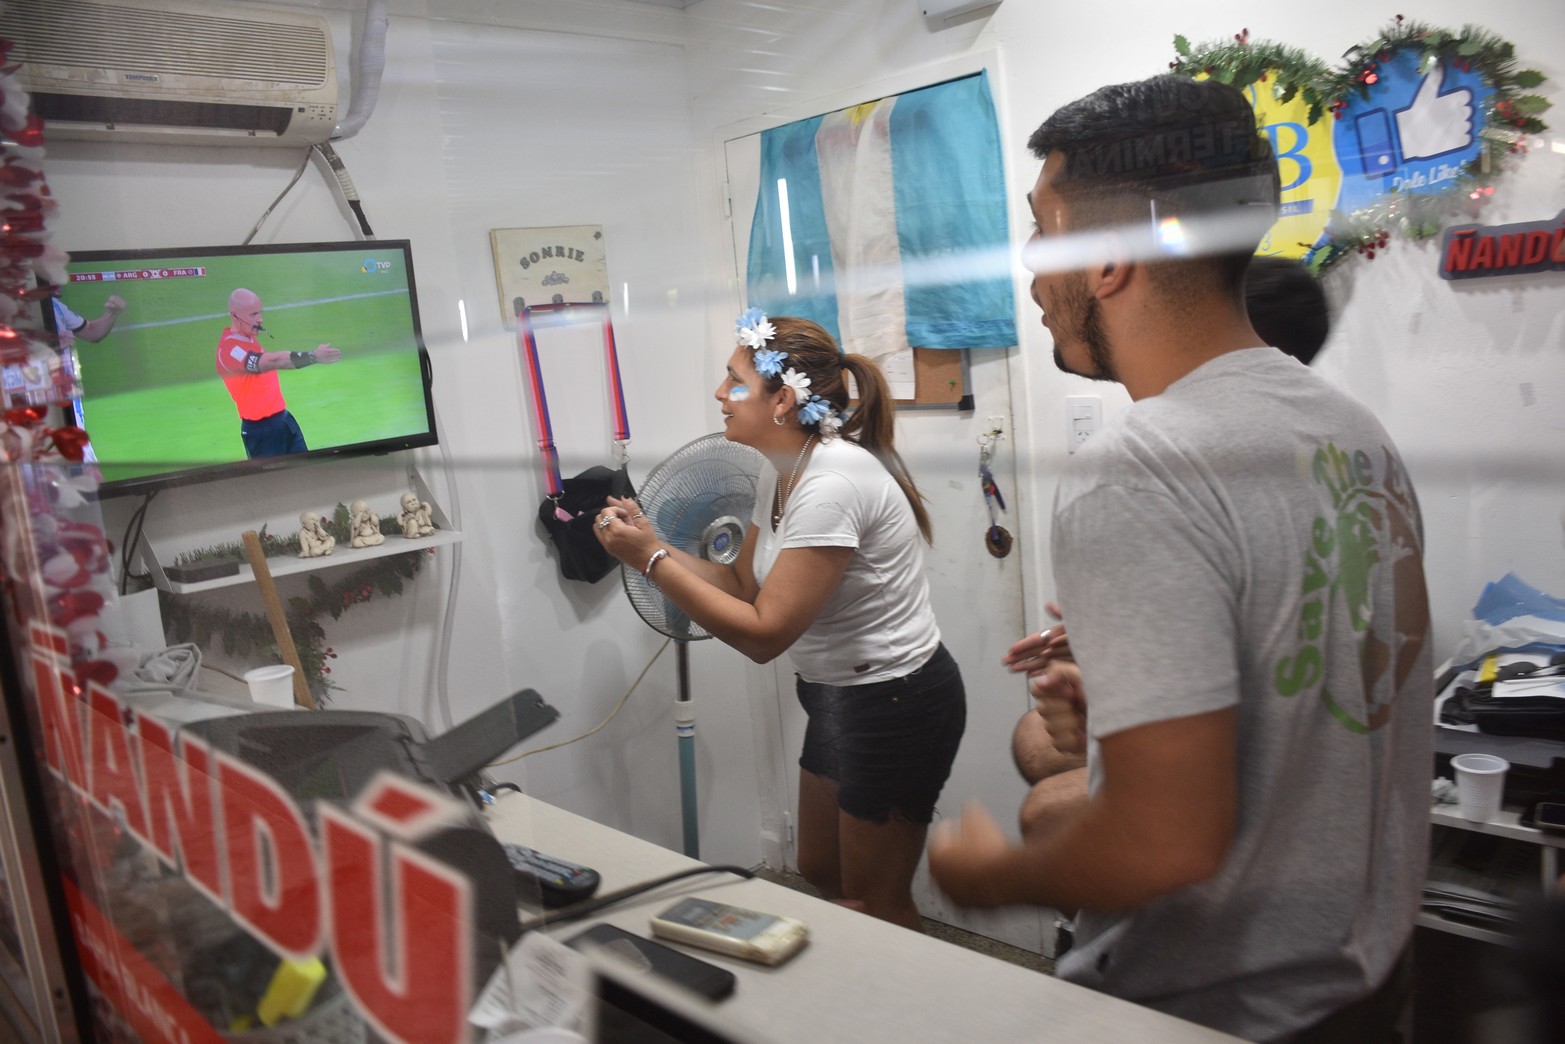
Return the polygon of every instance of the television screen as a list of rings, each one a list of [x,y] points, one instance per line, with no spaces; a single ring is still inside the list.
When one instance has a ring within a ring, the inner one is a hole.
[[[59,328],[66,366],[79,378],[76,421],[87,432],[109,496],[348,453],[373,453],[433,444],[437,439],[408,241],[382,241],[73,253],[55,303],[45,301],[46,322]]]

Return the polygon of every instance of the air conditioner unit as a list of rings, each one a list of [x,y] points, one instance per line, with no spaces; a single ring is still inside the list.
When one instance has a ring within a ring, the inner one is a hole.
[[[998,7],[1002,0],[918,0],[919,6],[924,16],[927,28],[934,32],[944,28],[947,24],[981,9]]]
[[[319,14],[249,7],[199,0],[7,0],[0,15],[0,35],[15,44],[10,59],[20,63],[20,76],[50,137],[105,141],[253,145],[304,145],[326,141],[336,128],[338,99],[334,54],[329,25]]]

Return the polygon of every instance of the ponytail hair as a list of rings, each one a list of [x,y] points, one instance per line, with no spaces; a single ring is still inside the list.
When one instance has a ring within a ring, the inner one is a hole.
[[[932,542],[932,525],[921,494],[894,446],[895,410],[888,383],[878,365],[866,356],[842,353],[832,336],[815,322],[795,317],[780,316],[769,319],[777,333],[765,343],[767,348],[788,353],[784,366],[810,377],[810,392],[826,401],[842,419],[839,434],[867,449],[884,465],[906,497],[925,542]],[[851,374],[860,398],[857,407],[848,412],[849,388],[843,373]],[[769,394],[783,387],[782,376],[762,377]]]

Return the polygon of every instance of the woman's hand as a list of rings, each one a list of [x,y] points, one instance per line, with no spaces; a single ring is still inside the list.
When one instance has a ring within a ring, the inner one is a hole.
[[[1044,669],[1053,661],[1072,659],[1070,647],[1065,626],[1061,624],[1026,636],[1012,645],[1002,657],[1002,663],[1013,673],[1030,673]],[[1055,620],[1063,619],[1058,603],[1050,602],[1045,605],[1048,612]]]
[[[623,563],[641,571],[660,543],[658,536],[634,498],[607,497],[605,508],[599,513],[594,522],[594,534],[607,552]]]

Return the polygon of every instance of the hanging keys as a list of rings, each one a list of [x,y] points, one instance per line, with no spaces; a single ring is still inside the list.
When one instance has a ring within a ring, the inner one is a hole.
[[[984,535],[985,548],[993,557],[1004,558],[1009,554],[1013,544],[1013,537],[999,522],[999,512],[1005,511],[1005,501],[994,478],[990,464],[992,446],[1003,434],[996,429],[979,437],[980,451],[979,470],[980,484],[990,519],[990,525]]]

